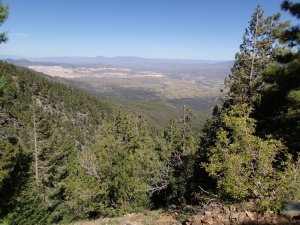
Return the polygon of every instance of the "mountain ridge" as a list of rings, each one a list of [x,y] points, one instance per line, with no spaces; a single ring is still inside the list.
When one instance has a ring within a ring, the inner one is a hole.
[[[190,64],[213,64],[227,62],[233,62],[233,60],[225,60],[203,59],[183,59],[161,58],[150,58],[135,56],[112,56],[114,57],[98,56],[91,57],[85,56],[70,56],[36,57],[28,57],[12,55],[0,55],[0,59],[11,59],[15,60],[22,59],[26,59],[35,62],[44,62],[67,63],[80,64],[83,62],[91,64],[102,62],[133,62],[146,63],[144,62],[153,63],[167,63]]]

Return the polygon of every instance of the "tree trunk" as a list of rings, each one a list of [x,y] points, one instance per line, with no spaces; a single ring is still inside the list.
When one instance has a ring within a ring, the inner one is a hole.
[[[39,157],[37,141],[37,134],[36,125],[36,121],[35,106],[33,106],[33,130],[34,144],[34,148],[35,164],[35,177],[36,183],[38,183],[39,177],[39,167],[38,169],[39,165],[38,160]]]
[[[255,31],[254,35],[253,50],[252,58],[251,67],[249,79],[249,101],[251,97],[251,82],[253,78],[254,65],[256,53],[256,49],[257,35],[258,19],[258,14],[257,12],[256,19]]]

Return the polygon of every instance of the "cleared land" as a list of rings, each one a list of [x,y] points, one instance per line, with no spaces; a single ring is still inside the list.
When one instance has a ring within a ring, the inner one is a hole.
[[[104,98],[110,103],[113,108],[117,108],[121,107],[126,110],[134,113],[138,112],[146,115],[153,128],[160,129],[166,126],[170,118],[179,118],[183,104],[190,106],[195,112],[195,119],[194,128],[199,129],[202,125],[205,119],[211,112],[213,107],[217,102],[221,94],[219,90],[223,88],[224,77],[229,74],[230,63],[222,63],[202,65],[195,65],[162,63],[141,65],[140,64],[130,65],[105,65],[101,64],[89,65],[55,64],[57,63],[34,63],[30,62],[26,67],[53,77],[59,81],[68,83],[75,86]]]
[[[80,83],[84,86],[88,86],[104,96],[118,96],[127,99],[137,98],[140,99],[142,95],[146,99],[157,97],[168,99],[197,98],[209,97],[219,95],[219,90],[222,86],[223,82],[223,78],[216,77],[194,76],[191,74],[186,74],[179,78],[163,73],[151,71],[137,71],[127,68],[97,67],[76,67],[35,65],[33,66],[28,66],[28,68],[44,73],[53,77],[59,77],[73,80]],[[122,93],[121,91],[126,89],[131,90],[140,90],[140,93],[136,93],[136,96],[127,96],[126,93]],[[145,96],[141,93],[145,91]]]

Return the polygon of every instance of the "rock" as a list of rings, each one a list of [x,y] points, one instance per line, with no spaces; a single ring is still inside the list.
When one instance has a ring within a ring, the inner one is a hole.
[[[195,221],[197,222],[193,222],[192,225],[202,225],[204,224],[200,221]]]
[[[204,216],[200,215],[194,215],[193,218],[194,220],[192,221],[197,222],[201,222],[201,220],[202,220]]]
[[[300,203],[299,201],[295,201],[289,200],[290,201],[285,201],[284,206],[284,208],[281,213],[283,215],[286,217],[292,218],[295,217],[300,217]]]
[[[249,210],[247,211],[255,210],[256,209],[255,204],[254,202],[250,201],[246,202],[241,203],[241,207],[242,211],[244,211]]]
[[[231,213],[230,218],[232,220],[233,220],[237,221],[239,217],[240,213],[238,212],[234,213]]]
[[[288,224],[289,222],[290,221],[286,218],[280,217],[282,218],[280,218],[277,220],[278,224]]]
[[[214,222],[212,218],[213,217],[207,217],[201,220],[203,221],[200,221],[204,224],[207,224],[212,225]]]
[[[218,214],[216,218],[219,220],[222,220],[224,217],[224,215],[220,214]]]
[[[221,213],[220,208],[216,208],[218,207],[214,208],[215,209],[211,210],[211,213],[212,217],[216,217]]]
[[[223,206],[222,209],[225,214],[230,214],[230,210],[225,206]]]
[[[163,215],[165,216],[162,216],[154,222],[156,223],[154,224],[161,224],[159,225],[166,224],[164,225],[171,224],[177,224],[177,222],[172,216],[168,215]],[[180,224],[179,221],[178,224]]]
[[[254,214],[249,211],[245,211],[245,213],[248,217],[248,219],[249,217],[252,222],[255,218],[254,219]]]
[[[186,218],[188,219],[181,224],[185,225],[189,225],[193,224],[194,220],[195,221],[194,217],[188,217],[190,218]]]
[[[205,211],[204,215],[205,213],[205,216],[211,216],[212,214],[212,212],[210,211]]]
[[[255,222],[258,224],[264,224],[265,222],[264,218],[259,216]]]
[[[186,221],[187,222],[193,222],[194,221],[194,217],[188,217]]]
[[[266,224],[271,224],[272,220],[272,218],[268,213],[266,216],[265,214],[264,221]]]
[[[242,223],[246,221],[247,217],[246,213],[245,212],[241,212],[239,215],[238,220],[241,224]]]
[[[228,224],[229,223],[229,219],[227,218],[223,218],[221,222],[225,224]]]
[[[232,212],[236,210],[236,208],[235,207],[231,205],[230,207],[229,205],[229,210]]]
[[[142,223],[138,222],[125,222],[124,225],[142,225]]]

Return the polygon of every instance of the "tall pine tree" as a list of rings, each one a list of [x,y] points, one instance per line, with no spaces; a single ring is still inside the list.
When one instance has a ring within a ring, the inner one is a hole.
[[[259,6],[257,6],[253,14],[249,23],[249,27],[245,31],[242,44],[240,46],[240,50],[235,57],[235,62],[231,70],[231,74],[229,75],[229,79],[225,79],[225,86],[228,90],[227,96],[227,100],[233,103],[247,103],[252,104],[260,100],[260,95],[263,88],[262,76],[262,72],[266,65],[274,59],[275,50],[274,45],[278,32],[288,24],[279,22],[280,14],[277,14],[264,18],[264,10]]]
[[[268,66],[264,72],[264,81],[267,86],[263,93],[261,104],[256,108],[256,115],[258,122],[258,129],[261,134],[272,134],[278,138],[283,138],[290,150],[296,154],[300,148],[300,65],[300,30],[299,25],[294,25],[281,32],[279,36],[282,46],[279,50],[276,56],[276,61],[268,65]],[[288,1],[284,1],[281,7],[299,19],[300,17],[300,3],[291,3]]]
[[[162,135],[159,139],[157,148],[160,153],[163,164],[164,165],[162,169],[164,176],[162,180],[163,182],[161,185],[162,189],[154,195],[154,200],[158,200],[161,205],[165,204],[166,205],[174,204],[179,205],[191,201],[191,196],[193,187],[192,178],[193,174],[194,158],[196,147],[196,141],[191,130],[191,123],[193,115],[192,110],[184,104],[180,121],[170,120],[168,127],[163,131]]]
[[[7,5],[3,5],[0,1],[0,26],[2,25],[7,18],[8,16],[8,7]],[[0,44],[7,41],[8,39],[7,34],[5,32],[1,32],[3,33],[0,33]]]

